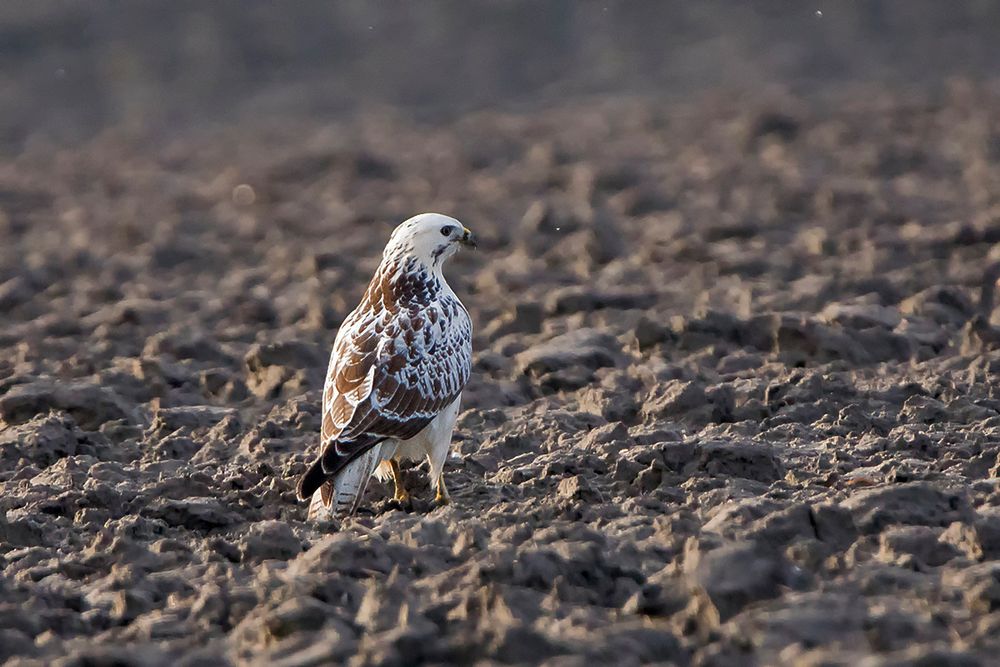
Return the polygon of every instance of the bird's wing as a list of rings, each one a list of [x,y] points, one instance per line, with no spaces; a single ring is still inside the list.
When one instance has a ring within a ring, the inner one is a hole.
[[[321,441],[324,445],[337,437],[350,423],[358,406],[369,397],[372,389],[379,342],[385,328],[388,313],[359,308],[349,316],[339,330],[331,355],[324,390]]]
[[[367,400],[371,392],[379,340],[390,313],[384,309],[375,309],[367,295],[360,306],[347,316],[339,329],[331,354],[324,387],[321,428],[321,454],[300,478],[297,487],[298,496],[304,500],[314,496],[318,497],[317,489],[323,490],[322,505],[329,507],[334,489],[333,484],[327,484],[331,475],[323,470],[322,455],[350,422],[359,404]],[[347,466],[352,458],[375,446],[385,438],[356,439],[350,455],[339,466]]]
[[[438,413],[458,396],[469,377],[471,365],[471,322],[457,299],[431,303],[425,308],[382,313],[363,320],[336,345],[324,399],[322,469],[327,475],[335,473],[354,458],[386,438],[409,439],[421,431]]]

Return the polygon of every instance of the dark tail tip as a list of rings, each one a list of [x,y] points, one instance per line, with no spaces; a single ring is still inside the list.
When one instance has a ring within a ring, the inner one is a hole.
[[[299,479],[297,486],[297,495],[299,499],[304,501],[310,499],[317,489],[321,487],[328,477],[326,473],[324,473],[321,459],[317,459],[303,475]]]

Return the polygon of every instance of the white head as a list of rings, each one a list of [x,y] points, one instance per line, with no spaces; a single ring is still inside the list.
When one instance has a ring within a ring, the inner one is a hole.
[[[472,232],[454,218],[436,213],[422,213],[403,222],[394,230],[384,251],[383,257],[388,258],[401,255],[414,256],[427,266],[439,270],[444,261],[456,252],[462,246],[476,247],[476,242]]]

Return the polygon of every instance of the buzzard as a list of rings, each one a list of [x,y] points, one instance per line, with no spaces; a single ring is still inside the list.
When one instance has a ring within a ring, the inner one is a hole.
[[[310,499],[309,518],[355,512],[372,473],[394,480],[396,499],[404,503],[410,498],[401,481],[399,461],[427,459],[438,505],[450,499],[442,476],[463,389],[470,376],[472,325],[467,311],[442,274],[443,263],[462,246],[476,247],[472,233],[454,218],[429,212],[407,219],[394,230],[383,252],[382,260],[359,305],[346,317],[335,339],[323,395],[320,454],[298,481],[297,494],[301,500]]]

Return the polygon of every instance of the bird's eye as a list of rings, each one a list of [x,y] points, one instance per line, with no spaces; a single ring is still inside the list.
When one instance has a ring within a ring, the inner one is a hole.
[[[445,226],[440,229],[442,235],[448,237],[446,236],[450,236],[454,228],[455,227],[449,226]]]

